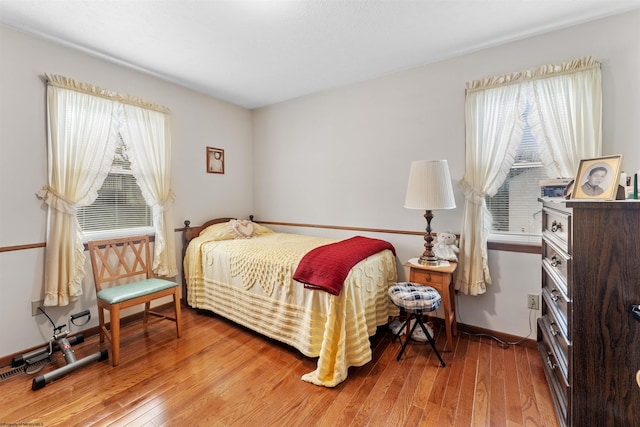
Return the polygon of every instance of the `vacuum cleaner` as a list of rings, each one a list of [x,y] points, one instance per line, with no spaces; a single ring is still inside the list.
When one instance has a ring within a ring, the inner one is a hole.
[[[12,366],[13,368],[25,365],[25,372],[29,372],[29,367],[40,364],[40,370],[44,366],[43,361],[50,358],[55,351],[61,351],[66,362],[66,365],[33,379],[32,386],[32,390],[39,390],[51,382],[79,369],[91,363],[108,359],[108,349],[103,349],[93,354],[81,359],[77,359],[72,346],[84,342],[84,336],[80,333],[67,338],[70,333],[70,329],[65,329],[67,325],[56,326],[52,319],[47,315],[41,307],[37,308],[47,317],[54,327],[53,335],[48,344],[43,347],[21,355],[13,357]],[[77,326],[81,326],[89,322],[91,316],[89,310],[84,311],[70,316],[70,322]],[[87,317],[86,321],[79,325],[75,323],[76,319],[82,318]]]

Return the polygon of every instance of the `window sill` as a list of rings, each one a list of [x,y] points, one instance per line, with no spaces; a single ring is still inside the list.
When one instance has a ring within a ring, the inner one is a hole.
[[[490,250],[537,254],[541,254],[541,236],[524,236],[502,235],[494,235],[496,234],[490,236],[486,247]]]
[[[122,229],[85,232],[82,233],[82,240],[85,245],[89,241],[94,240],[113,239],[123,237],[133,236],[147,234],[153,236],[155,235],[155,229],[152,227],[138,227],[136,228]]]
[[[541,254],[541,248],[539,245],[518,243],[496,242],[493,242],[489,241],[486,247],[490,250],[494,250],[511,252],[515,252],[537,254]]]

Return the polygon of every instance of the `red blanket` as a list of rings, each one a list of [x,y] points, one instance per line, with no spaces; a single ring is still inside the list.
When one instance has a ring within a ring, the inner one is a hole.
[[[304,284],[305,288],[323,290],[335,295],[339,295],[344,282],[352,267],[362,260],[378,252],[388,249],[395,255],[395,248],[388,242],[381,240],[357,236],[339,242],[321,246],[308,252],[301,260],[294,274],[293,279]]]

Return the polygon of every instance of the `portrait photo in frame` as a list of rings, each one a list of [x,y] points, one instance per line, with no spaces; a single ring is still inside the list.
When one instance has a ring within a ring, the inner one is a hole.
[[[604,157],[581,160],[577,173],[573,190],[571,194],[571,199],[598,200],[614,200],[618,189],[618,185],[620,177],[620,171],[622,159],[622,155],[614,155]]]
[[[219,148],[210,147],[206,147],[206,162],[207,172],[209,173],[224,174],[225,169],[224,166],[224,150]]]

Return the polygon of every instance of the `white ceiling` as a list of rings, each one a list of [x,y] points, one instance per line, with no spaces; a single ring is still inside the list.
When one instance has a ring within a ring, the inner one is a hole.
[[[0,0],[0,24],[34,34],[137,69],[215,97],[249,108],[255,108],[408,69],[450,57],[622,12],[640,8],[640,0],[274,0]]]

